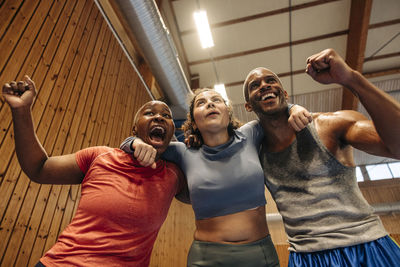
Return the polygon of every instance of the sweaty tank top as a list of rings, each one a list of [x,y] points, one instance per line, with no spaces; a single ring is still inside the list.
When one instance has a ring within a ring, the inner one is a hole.
[[[356,180],[355,168],[342,165],[328,150],[321,142],[315,129],[314,121],[298,134],[294,142],[288,147],[282,151],[274,153],[270,153],[263,147],[260,154],[266,180],[266,184],[272,195],[282,216],[290,247],[289,250],[299,252],[310,252],[349,246],[371,241],[387,235],[378,216],[373,214],[373,209],[363,197]]]

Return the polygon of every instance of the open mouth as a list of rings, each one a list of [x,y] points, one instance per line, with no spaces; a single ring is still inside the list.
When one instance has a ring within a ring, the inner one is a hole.
[[[271,99],[275,99],[277,97],[274,93],[270,92],[272,93],[268,93],[262,96],[260,100],[263,101]]]
[[[157,143],[162,143],[165,139],[166,135],[166,131],[163,127],[159,126],[155,126],[150,129],[150,131],[149,136],[151,140]]]
[[[213,111],[209,113],[208,112],[207,117],[214,115],[219,115],[219,112],[215,111]]]

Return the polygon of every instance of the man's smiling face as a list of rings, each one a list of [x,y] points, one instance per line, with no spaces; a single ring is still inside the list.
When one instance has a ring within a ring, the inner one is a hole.
[[[279,110],[286,106],[286,102],[288,95],[283,89],[280,81],[276,74],[269,70],[265,68],[257,68],[250,72],[246,79],[245,86],[246,108],[249,111],[253,111],[259,114],[271,114]]]

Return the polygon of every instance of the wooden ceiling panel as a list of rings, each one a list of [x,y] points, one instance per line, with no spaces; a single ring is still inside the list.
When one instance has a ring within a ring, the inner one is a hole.
[[[400,42],[400,22],[397,24],[385,26],[384,29],[378,28],[369,29],[367,43],[365,53],[365,58],[369,58],[373,55],[376,56],[398,52],[399,52]]]
[[[196,8],[196,1],[190,0],[188,1],[174,1],[171,3],[175,14],[177,23],[179,26],[180,31],[184,31],[192,29],[195,29],[195,25],[193,17],[193,12]]]
[[[214,55],[219,56],[230,54],[239,53],[243,51],[253,50],[267,46],[277,45],[282,43],[286,43],[290,40],[286,30],[282,34],[282,29],[287,29],[289,20],[287,14],[278,15],[254,20],[244,23],[240,23],[224,26],[226,27],[217,28],[213,29],[213,36],[216,46],[212,49]],[[279,24],[279,27],[274,26]],[[242,34],[236,34],[240,32]]]
[[[292,14],[292,40],[299,40],[316,36],[325,35],[325,34],[347,30],[349,22],[350,5],[349,1],[337,1],[329,3],[295,11]]]
[[[373,24],[382,22],[395,19],[399,19],[400,9],[400,1],[398,0],[374,0],[372,3],[372,8],[371,13],[370,24]]]
[[[363,66],[363,72],[365,73],[378,72],[391,69],[397,69],[400,71],[399,65],[400,59],[400,55],[394,57],[379,59],[380,60],[369,61],[365,62]]]

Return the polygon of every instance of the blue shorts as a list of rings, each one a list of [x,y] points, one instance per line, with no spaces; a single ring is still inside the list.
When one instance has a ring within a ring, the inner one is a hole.
[[[386,236],[373,241],[369,242],[347,247],[338,248],[334,249],[308,253],[294,252],[290,252],[288,267],[304,267],[308,266],[323,267],[351,267],[355,266],[370,267],[400,267],[400,248],[398,244],[388,236]]]

